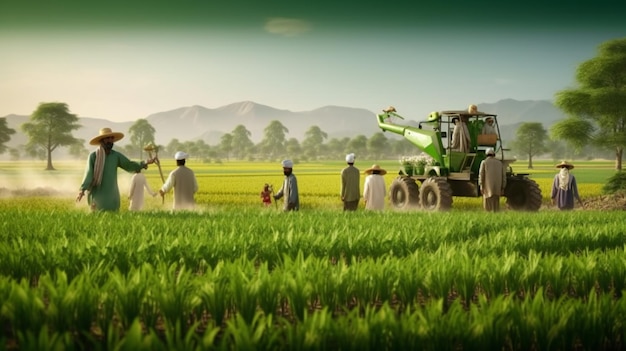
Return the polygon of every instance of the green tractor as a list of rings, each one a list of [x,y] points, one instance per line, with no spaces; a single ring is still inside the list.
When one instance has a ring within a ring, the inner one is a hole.
[[[536,211],[540,208],[542,201],[541,191],[536,182],[528,178],[528,173],[513,173],[510,165],[515,159],[505,159],[497,121],[497,115],[479,112],[474,104],[467,110],[456,110],[431,113],[426,120],[419,122],[418,127],[396,124],[394,120],[403,119],[392,106],[377,115],[378,125],[384,131],[388,131],[401,135],[432,158],[432,162],[417,174],[401,169],[398,176],[392,183],[389,190],[389,195],[392,207],[399,209],[421,208],[430,211],[451,209],[453,196],[468,197],[481,197],[479,186],[479,169],[481,161],[486,157],[485,151],[489,148],[493,148],[506,169],[506,186],[504,195],[509,209],[523,211]],[[466,142],[464,147],[453,146],[452,130],[455,122],[464,121],[469,132],[469,143]],[[490,117],[493,121],[496,134],[482,134],[483,126]]]

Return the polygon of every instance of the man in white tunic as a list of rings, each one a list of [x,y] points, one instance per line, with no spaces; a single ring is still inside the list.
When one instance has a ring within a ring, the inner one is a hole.
[[[293,162],[290,160],[283,160],[281,164],[283,168],[283,173],[285,176],[282,187],[279,190],[274,196],[274,199],[277,200],[284,197],[283,211],[299,211],[299,196],[297,180],[296,176],[293,173]]]
[[[485,121],[485,123],[482,128],[481,133],[482,134],[492,134],[497,135],[497,132],[495,127],[493,118],[492,117],[488,117]]]
[[[460,120],[455,124],[452,136],[452,140],[450,146],[452,150],[457,151],[468,153],[470,149],[470,135],[469,130],[467,124],[469,117],[466,115],[460,115]]]
[[[385,181],[383,176],[388,172],[375,163],[371,168],[365,170],[366,177],[364,183],[364,188],[363,197],[365,204],[365,210],[384,210],[384,201],[386,193]]]
[[[177,164],[177,168],[169,174],[168,178],[165,183],[159,191],[162,196],[173,188],[174,190],[174,197],[173,210],[192,210],[195,206],[195,201],[194,196],[198,189],[198,185],[197,180],[193,171],[184,165],[189,155],[181,151],[177,151],[174,157]]]
[[[130,202],[129,206],[129,210],[134,211],[139,211],[143,208],[144,200],[144,188],[150,195],[154,197],[157,193],[153,191],[148,184],[145,175],[141,172],[141,168],[132,176],[131,180],[129,192],[129,198]]]
[[[499,211],[499,197],[504,194],[504,190],[506,186],[506,170],[501,161],[495,158],[495,152],[493,148],[487,148],[486,153],[487,157],[481,162],[479,170],[479,183],[481,192],[483,196],[483,206],[486,211],[491,212],[495,212]]]

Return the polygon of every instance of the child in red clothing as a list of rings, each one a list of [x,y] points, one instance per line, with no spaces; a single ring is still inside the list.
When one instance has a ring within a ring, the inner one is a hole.
[[[262,199],[263,204],[267,207],[271,205],[271,187],[269,184],[265,184],[263,190],[260,194],[260,196]]]

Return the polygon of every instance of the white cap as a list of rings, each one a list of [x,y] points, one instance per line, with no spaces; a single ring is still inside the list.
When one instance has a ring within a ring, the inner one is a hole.
[[[488,155],[495,155],[495,152],[493,148],[487,148],[485,152],[487,156]]]
[[[182,151],[177,151],[174,156],[175,160],[184,160],[188,158],[189,156],[188,154]]]
[[[283,160],[281,163],[282,167],[285,168],[293,168],[293,162],[290,160]]]
[[[351,153],[346,155],[346,162],[349,163],[354,163],[355,161],[355,154],[353,153]]]

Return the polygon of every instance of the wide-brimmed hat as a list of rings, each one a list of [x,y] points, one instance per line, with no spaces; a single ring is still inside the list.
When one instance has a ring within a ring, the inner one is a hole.
[[[379,171],[379,175],[384,175],[388,172],[380,167],[378,164],[374,164],[371,168],[366,169],[364,172],[366,174],[371,174],[374,170]]]
[[[103,128],[99,130],[99,135],[95,137],[90,140],[90,145],[98,145],[100,144],[100,140],[104,138],[113,136],[114,138],[114,142],[116,142],[120,140],[124,137],[124,134],[120,132],[114,132],[109,128]]]
[[[558,168],[564,168],[573,169],[574,167],[575,166],[570,163],[565,161],[562,161],[562,162],[556,165],[555,167]]]

